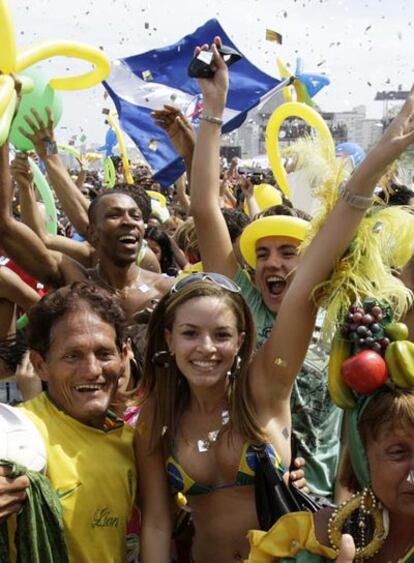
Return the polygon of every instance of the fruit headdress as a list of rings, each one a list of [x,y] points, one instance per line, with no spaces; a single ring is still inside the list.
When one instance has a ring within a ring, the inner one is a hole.
[[[409,328],[402,322],[393,322],[393,309],[385,302],[380,303],[374,299],[367,299],[359,304],[351,305],[343,321],[339,326],[332,343],[328,367],[328,388],[332,401],[341,408],[347,411],[349,452],[354,472],[361,486],[366,487],[370,482],[368,463],[359,430],[359,423],[362,415],[369,402],[379,393],[388,387],[390,391],[398,393],[399,389],[403,390],[414,389],[414,343],[407,340]]]
[[[332,400],[349,413],[349,448],[352,462],[357,478],[362,486],[369,484],[369,468],[358,427],[360,418],[369,401],[386,385],[391,388],[414,389],[414,344],[406,340],[408,333],[407,327],[399,321],[413,304],[413,295],[395,275],[410,259],[414,253],[414,215],[412,209],[401,207],[386,207],[383,202],[374,200],[345,255],[335,264],[331,277],[314,290],[313,298],[317,307],[326,311],[323,336],[332,342],[328,373],[328,385]],[[298,149],[297,167],[307,168],[307,162],[311,163],[312,171],[309,177],[314,199],[318,202],[317,212],[300,250],[305,251],[310,242],[319,230],[337,201],[339,186],[348,175],[342,162],[327,158],[327,152],[314,141],[302,141]],[[389,183],[385,178],[382,187]]]

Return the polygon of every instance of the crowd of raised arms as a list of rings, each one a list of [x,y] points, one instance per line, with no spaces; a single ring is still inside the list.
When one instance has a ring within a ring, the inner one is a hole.
[[[269,563],[283,559],[391,562],[414,560],[414,312],[411,292],[414,288],[414,191],[397,181],[396,161],[414,141],[414,89],[379,141],[351,173],[339,158],[328,163],[319,180],[324,199],[311,215],[295,207],[278,186],[269,169],[243,170],[236,158],[229,162],[220,157],[221,126],[229,85],[229,70],[219,53],[220,39],[196,49],[212,51],[214,76],[198,80],[205,103],[197,134],[178,108],[165,106],[152,113],[156,124],[165,130],[187,169],[174,185],[161,189],[144,163],[130,163],[134,183],[124,183],[122,165],[113,190],[104,187],[101,174],[90,170],[68,170],[58,152],[49,150],[56,139],[51,109],[44,120],[34,108],[24,117],[30,129],[20,130],[34,145],[37,155],[10,151],[7,141],[0,148],[0,401],[17,407],[37,428],[46,446],[47,464],[42,474],[0,458],[0,562],[145,563]],[[42,161],[58,207],[58,235],[48,233],[45,212],[35,185],[29,157]],[[163,193],[166,203],[162,213],[147,191]],[[267,184],[267,205],[257,197],[258,184]],[[302,160],[298,157],[289,160],[290,172]]]

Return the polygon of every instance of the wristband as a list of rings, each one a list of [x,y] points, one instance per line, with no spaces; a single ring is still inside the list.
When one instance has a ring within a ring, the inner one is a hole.
[[[223,120],[220,118],[203,113],[200,118],[201,119],[214,124],[221,126],[223,125]]]
[[[47,157],[48,156],[52,156],[58,154],[58,151],[57,144],[54,140],[47,138],[46,137],[43,141]]]
[[[368,209],[371,205],[374,197],[362,196],[358,195],[351,192],[345,183],[340,186],[339,190],[339,194],[342,199],[352,207],[359,209]]]

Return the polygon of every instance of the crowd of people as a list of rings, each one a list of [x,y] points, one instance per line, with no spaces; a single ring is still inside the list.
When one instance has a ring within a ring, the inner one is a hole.
[[[242,175],[236,159],[226,168],[220,158],[221,125],[228,89],[229,70],[218,51],[219,37],[210,45],[197,50],[212,50],[215,76],[199,80],[204,106],[197,135],[179,110],[169,105],[152,113],[155,121],[167,134],[186,166],[186,174],[166,190],[157,185],[145,164],[132,166],[134,184],[124,183],[121,169],[114,189],[106,189],[97,173],[67,171],[57,150],[52,112],[44,121],[35,109],[25,118],[30,129],[21,131],[32,142],[56,196],[60,227],[57,235],[48,233],[27,154],[10,155],[8,143],[0,147],[0,370],[0,401],[16,404],[36,425],[47,447],[47,476],[61,504],[66,551],[22,559],[17,533],[34,487],[30,472],[15,474],[11,465],[0,463],[0,560],[35,561],[177,563],[261,563],[306,556],[345,561],[368,558],[375,562],[410,561],[414,547],[414,382],[414,355],[406,361],[405,386],[388,382],[372,392],[352,393],[347,415],[330,394],[327,369],[332,357],[324,328],[331,305],[337,306],[339,298],[355,303],[377,296],[399,313],[404,341],[414,342],[414,312],[411,295],[414,290],[414,191],[393,181],[394,163],[414,141],[414,90],[381,139],[350,176],[337,159],[323,178],[326,209],[312,217],[294,206],[279,189],[269,170]],[[257,494],[263,455],[288,491],[310,496],[319,508],[316,512],[290,511],[264,526]],[[257,184],[270,185],[273,201],[264,207],[255,196]],[[382,268],[370,278],[370,241],[376,245]],[[163,192],[168,213],[161,213],[148,192]],[[404,252],[389,241],[395,239],[408,241]],[[367,236],[365,216],[377,218]],[[19,327],[18,317],[27,313],[28,327]],[[347,271],[349,276],[335,286],[335,276]],[[350,313],[356,335],[359,311]],[[362,231],[370,240],[360,247],[358,241]],[[361,348],[367,328],[356,337]],[[396,294],[403,296],[403,306],[397,307]],[[359,285],[353,278],[362,271]]]

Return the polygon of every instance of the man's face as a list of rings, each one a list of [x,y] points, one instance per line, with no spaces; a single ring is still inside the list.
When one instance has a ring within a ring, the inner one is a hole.
[[[124,369],[124,354],[120,352],[116,345],[116,334],[114,328],[89,309],[86,304],[85,308],[69,312],[56,322],[51,330],[49,351],[44,359],[38,352],[31,351],[31,359],[37,372],[48,385],[48,392],[52,400],[63,412],[86,425],[102,428],[108,408],[117,390],[118,380]]]
[[[91,228],[95,237],[95,245],[99,253],[104,254],[111,258],[114,263],[121,266],[135,262],[142,240],[144,225],[142,213],[133,199],[129,195],[116,193],[112,195],[108,195],[102,198],[97,207],[96,212],[95,225]]]
[[[299,244],[297,240],[289,237],[273,236],[269,236],[259,240],[256,245],[256,266],[255,279],[256,285],[262,295],[263,300],[265,304],[271,312],[277,313],[292,278],[292,272],[297,267],[298,263],[297,249]]]

